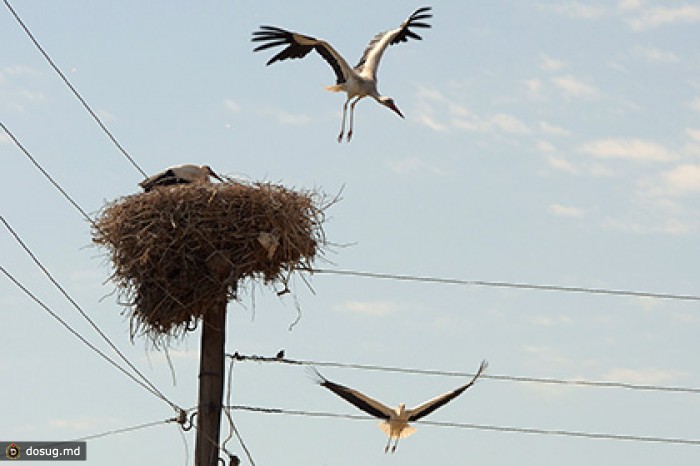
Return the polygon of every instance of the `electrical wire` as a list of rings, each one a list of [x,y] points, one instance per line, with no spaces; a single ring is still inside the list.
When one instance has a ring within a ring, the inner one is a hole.
[[[425,369],[409,368],[350,363],[307,360],[297,360],[285,358],[267,357],[252,355],[243,355],[236,353],[226,355],[238,361],[249,361],[298,365],[345,368],[390,372],[455,377],[474,377],[474,373]],[[480,378],[504,381],[576,386],[606,388],[619,388],[632,390],[655,391],[700,394],[700,388],[669,386],[662,386],[646,384],[634,384],[622,382],[610,381],[568,380],[549,378],[541,378],[520,376],[481,374]]]
[[[70,440],[72,442],[78,442],[82,441],[93,440],[110,436],[144,429],[164,424],[172,423],[177,422],[177,418],[172,418],[164,420],[155,421],[137,425],[108,431],[100,433],[89,435],[74,439]]]
[[[533,284],[496,281],[455,279],[393,274],[360,271],[324,269],[313,269],[315,273],[409,281],[491,287],[510,288],[534,290],[584,293],[680,300],[700,301],[700,296],[627,290],[619,290],[587,287]],[[8,0],[2,0],[8,9],[35,46],[50,65],[114,144],[145,179],[147,175],[117,140],[81,95],[51,58],[13,7]],[[36,162],[35,164],[49,179],[78,209],[82,210],[48,175]],[[33,160],[4,125],[0,124],[20,148]],[[84,216],[91,221],[90,217],[83,212]]]
[[[569,292],[604,295],[610,295],[688,301],[700,301],[700,295],[678,294],[642,291],[582,287],[578,286],[568,286],[533,284],[498,281],[472,280],[385,273],[332,269],[311,269],[312,273],[377,279],[458,285],[521,289],[543,291]],[[76,209],[96,228],[94,221],[41,166],[36,160],[1,121],[0,126],[24,154]]]
[[[99,355],[113,366],[135,382],[154,395],[160,398],[160,395],[142,381],[126,370],[98,348],[91,343],[73,328],[27,288],[0,264],[0,271],[22,291],[55,319],[84,344]]]
[[[146,174],[140,166],[135,161],[118,141],[105,125],[96,113],[68,79],[47,53],[18,14],[11,5],[8,0],[3,0],[5,5],[38,50],[66,85],[104,132],[131,164],[144,178],[148,178]]]
[[[434,277],[359,271],[334,269],[313,269],[312,273],[379,279],[428,283],[450,284],[455,285],[521,289],[543,291],[550,291],[622,296],[689,301],[700,301],[700,296],[696,295],[664,293],[654,292],[583,287],[575,286],[566,286],[543,284],[534,284],[499,281],[472,280]]]
[[[94,229],[99,230],[99,226],[97,224],[75,200],[63,189],[59,183],[55,181],[51,175],[47,172],[4,124],[0,121],[0,126],[8,135],[15,144],[34,165],[69,202],[91,225]],[[161,285],[157,284],[166,295],[180,306],[184,308],[184,304]]]
[[[499,426],[463,423],[419,420],[414,423],[432,426],[514,433],[560,436],[621,441],[628,441],[700,446],[700,440],[693,439],[671,438],[622,434],[595,433],[554,429],[525,428],[510,426]],[[377,420],[372,416],[362,415],[340,414],[324,412],[316,412],[278,408],[272,408],[241,405],[225,406],[226,409],[269,414],[276,414],[325,418],[339,418],[353,420]]]
[[[227,454],[232,455],[225,449],[226,444],[233,434],[235,434],[248,459],[251,466],[256,466],[256,464],[249,449],[243,439],[237,427],[234,422],[229,410],[223,410],[224,413],[229,423],[230,431],[228,435],[222,444],[222,448]],[[233,374],[233,369],[235,361],[236,360],[232,359],[229,365],[229,370],[227,383],[226,402],[227,406],[231,404],[231,394]]]
[[[65,198],[94,228],[96,225],[94,221],[87,213],[53,178],[37,161],[6,126],[4,123],[0,122],[0,126],[15,144],[34,165]]]
[[[117,354],[152,390],[159,398],[167,403],[176,411],[181,409],[170,401],[115,345],[80,306],[60,284],[40,261],[36,256],[4,218],[0,214],[0,220],[11,234],[33,261],[47,277],[51,282],[63,295],[90,325],[100,336]]]

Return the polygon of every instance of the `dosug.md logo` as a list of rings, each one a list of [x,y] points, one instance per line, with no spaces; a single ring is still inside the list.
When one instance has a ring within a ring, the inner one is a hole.
[[[12,460],[19,459],[21,454],[20,446],[14,443],[12,443],[6,447],[6,456],[7,458]]]

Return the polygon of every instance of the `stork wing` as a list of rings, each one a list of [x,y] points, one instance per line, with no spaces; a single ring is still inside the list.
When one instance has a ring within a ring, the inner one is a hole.
[[[252,41],[257,42],[266,42],[254,49],[254,52],[259,51],[278,46],[286,46],[283,50],[271,58],[267,63],[267,66],[277,61],[282,61],[287,59],[302,58],[306,56],[311,50],[316,50],[332,68],[336,75],[336,84],[341,84],[347,81],[347,77],[350,71],[350,67],[342,56],[327,42],[272,26],[261,26],[259,31],[253,33]]]
[[[422,7],[416,11],[405,21],[398,28],[391,30],[379,33],[371,40],[355,68],[358,72],[363,73],[370,74],[372,78],[376,80],[376,75],[380,60],[385,50],[388,46],[408,41],[409,37],[418,40],[422,40],[422,37],[409,28],[430,28],[430,25],[421,21],[432,17],[430,11],[432,7]]]
[[[452,391],[436,397],[424,403],[419,406],[408,411],[409,416],[407,421],[415,421],[424,417],[441,407],[464,392],[466,390],[473,385],[487,367],[487,362],[483,360],[478,370],[478,371],[470,382]]]
[[[358,391],[330,381],[324,377],[314,368],[312,368],[318,378],[318,383],[363,411],[375,417],[386,420],[390,418],[394,411],[380,402],[369,397],[363,394]]]
[[[151,190],[156,186],[161,185],[167,185],[183,183],[187,183],[189,181],[177,177],[171,167],[142,181],[138,184],[147,192]]]

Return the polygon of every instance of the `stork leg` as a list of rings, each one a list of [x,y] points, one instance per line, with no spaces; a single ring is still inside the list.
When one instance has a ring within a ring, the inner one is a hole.
[[[400,436],[397,436],[394,444],[391,450],[392,453],[394,453],[397,447]]]
[[[341,127],[341,130],[338,136],[338,142],[341,143],[344,135],[345,125],[346,116],[347,112],[347,107],[350,100],[350,98],[348,98],[345,102],[343,108]]]
[[[392,438],[393,437],[389,436],[387,443],[385,447],[385,453],[387,453],[389,449],[391,442]]]
[[[350,142],[353,133],[354,115],[355,106],[363,97],[364,96],[359,96],[351,103],[350,108],[350,118],[349,127],[347,135],[347,141]]]

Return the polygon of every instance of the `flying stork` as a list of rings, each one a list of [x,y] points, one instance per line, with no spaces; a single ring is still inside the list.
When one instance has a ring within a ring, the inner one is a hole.
[[[158,186],[166,186],[176,184],[199,183],[211,183],[210,177],[213,177],[223,182],[223,179],[212,170],[209,166],[205,165],[200,166],[189,164],[184,164],[170,167],[161,172],[150,177],[139,183],[146,193]]]
[[[482,361],[478,371],[468,383],[456,389],[438,396],[412,409],[406,409],[405,404],[401,403],[397,408],[391,408],[376,400],[355,390],[330,381],[321,375],[316,369],[312,368],[318,378],[318,383],[363,411],[373,416],[383,420],[378,426],[389,437],[384,452],[388,452],[392,439],[396,441],[391,449],[392,453],[396,450],[399,439],[407,437],[415,433],[416,429],[407,423],[416,421],[428,415],[457,397],[474,384],[487,367],[487,361]]]
[[[288,59],[303,58],[312,50],[316,50],[330,65],[336,76],[336,84],[325,88],[333,92],[344,92],[348,95],[344,105],[340,134],[337,141],[342,142],[345,130],[345,123],[348,104],[350,102],[350,120],[347,135],[348,143],[353,135],[353,121],[355,105],[363,98],[369,96],[373,98],[379,103],[396,112],[400,117],[405,118],[392,98],[380,94],[377,88],[377,72],[380,60],[386,48],[390,45],[406,42],[410,37],[419,41],[423,38],[410,28],[428,28],[432,26],[422,21],[432,17],[431,7],[423,7],[418,9],[397,28],[379,33],[370,41],[358,63],[353,69],[347,62],[330,44],[323,40],[271,26],[261,26],[259,31],[253,33],[252,42],[264,42],[253,50],[258,51],[278,46],[286,46],[283,50],[269,60],[267,65]]]

